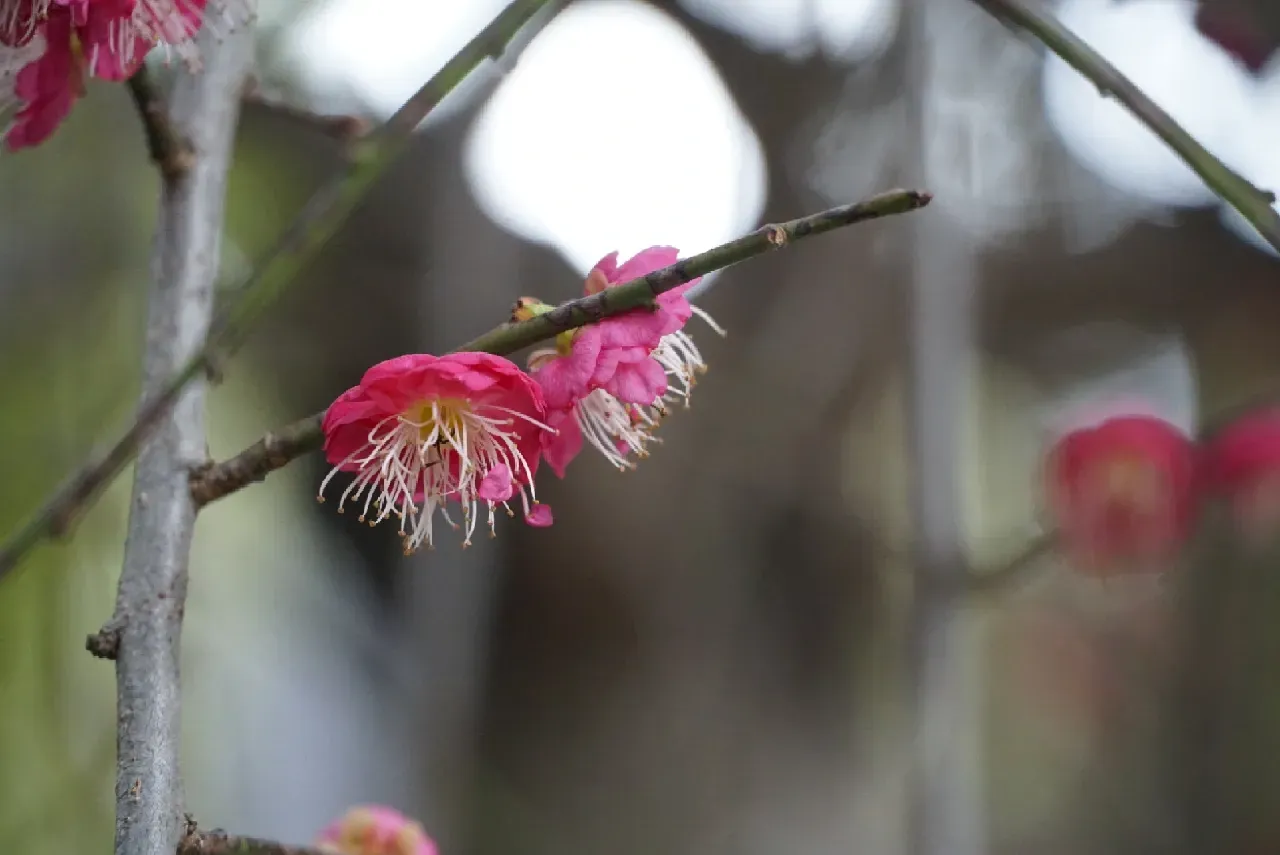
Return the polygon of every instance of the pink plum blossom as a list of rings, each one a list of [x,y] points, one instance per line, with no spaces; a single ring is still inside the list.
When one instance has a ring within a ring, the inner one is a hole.
[[[1070,431],[1060,438],[1049,453],[1045,472],[1050,506],[1067,551],[1077,568],[1090,575],[1161,570],[1190,534],[1197,507],[1197,460],[1193,443],[1181,430],[1156,416],[1129,414],[1111,417],[1094,426]]]
[[[370,367],[357,386],[344,392],[329,408],[323,420],[326,457],[334,467],[320,487],[320,501],[331,479],[341,470],[357,475],[338,500],[340,513],[347,501],[361,504],[360,519],[374,525],[392,516],[398,517],[407,555],[423,544],[433,545],[433,519],[438,510],[450,525],[464,530],[464,546],[469,544],[477,522],[477,506],[486,505],[491,536],[498,504],[514,515],[508,503],[518,495],[528,522],[538,527],[552,524],[550,509],[536,503],[534,478],[541,450],[541,435],[548,431],[546,407],[540,386],[511,362],[492,354],[468,352],[443,355],[409,354]],[[463,525],[454,524],[447,507],[451,502],[461,506]]]
[[[420,825],[392,808],[376,805],[356,806],[323,830],[317,839],[317,847],[322,851],[336,855],[439,855],[436,845]]]

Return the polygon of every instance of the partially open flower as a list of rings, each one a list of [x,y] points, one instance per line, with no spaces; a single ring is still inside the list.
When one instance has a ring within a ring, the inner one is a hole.
[[[662,335],[651,355],[663,368],[675,385],[673,392],[687,401],[697,376],[705,372],[707,367],[691,337],[683,328],[690,318],[696,315],[722,337],[726,333],[707,313],[690,303],[686,297],[687,292],[702,280],[699,276],[656,297]],[[585,293],[592,294],[668,267],[678,262],[678,249],[668,246],[656,246],[643,250],[621,265],[617,264],[618,252],[613,252],[601,259],[588,275]]]
[[[1229,500],[1238,520],[1249,532],[1261,535],[1280,531],[1280,408],[1271,408],[1244,416],[1222,430],[1212,440],[1206,454],[1206,481],[1210,489]]]
[[[581,451],[586,440],[617,468],[624,471],[635,467],[630,455],[643,458],[649,454],[645,446],[651,441],[659,441],[652,434],[665,412],[663,397],[666,387],[665,376],[654,360],[646,358],[646,363],[655,369],[658,379],[651,387],[636,386],[633,395],[649,403],[626,402],[604,388],[585,382],[573,372],[579,364],[571,357],[562,357],[554,350],[539,350],[530,355],[529,364],[533,377],[543,389],[548,409],[548,425],[556,431],[542,435],[543,455],[557,476],[563,478],[567,466]],[[580,354],[583,347],[592,345],[578,344]]]
[[[647,456],[647,443],[658,440],[652,435],[674,399],[688,399],[696,374],[705,370],[699,351],[682,328],[696,312],[722,333],[705,314],[690,305],[684,293],[700,280],[696,279],[658,295],[653,307],[629,311],[557,336],[555,347],[536,351],[529,358],[530,371],[544,390],[549,412],[548,421],[558,432],[543,436],[545,460],[560,477],[587,442],[601,452],[612,465],[624,471],[635,467],[633,459]],[[678,253],[673,247],[651,247],[618,266],[616,251],[604,257],[588,274],[583,291],[589,296],[676,263]],[[554,308],[528,296],[517,303],[512,319],[523,320]]]
[[[545,403],[539,386],[506,358],[484,353],[457,353],[440,356],[410,354],[375,365],[366,372],[359,385],[347,391],[328,408],[323,423],[326,457],[335,466],[320,487],[320,500],[334,474],[343,470],[357,475],[339,498],[339,513],[348,501],[361,504],[360,519],[373,525],[395,516],[399,521],[407,555],[423,544],[433,545],[433,519],[438,510],[449,524],[464,531],[464,546],[469,544],[476,525],[478,505],[487,505],[489,529],[493,532],[496,506],[501,505],[513,516],[509,503],[518,494],[528,523],[535,525],[551,525],[550,509],[536,502],[533,483],[541,447],[541,435],[548,431]],[[449,515],[448,504],[456,502],[464,516],[460,527]]]
[[[1095,426],[1066,433],[1051,450],[1045,471],[1050,506],[1067,550],[1080,570],[1095,575],[1162,570],[1189,535],[1197,506],[1195,449],[1189,438],[1178,428],[1152,415],[1125,415],[1109,418]]]
[[[391,808],[377,805],[355,807],[322,831],[317,840],[317,847],[322,851],[339,855],[437,855],[437,847],[419,824]]]

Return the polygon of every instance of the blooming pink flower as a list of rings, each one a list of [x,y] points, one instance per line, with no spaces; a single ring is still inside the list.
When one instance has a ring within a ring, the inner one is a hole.
[[[323,830],[317,839],[319,850],[337,855],[437,855],[437,846],[426,834],[421,825],[389,807],[369,805],[355,807]]]
[[[1240,521],[1253,531],[1264,533],[1280,528],[1280,408],[1270,408],[1241,417],[1216,435],[1212,440],[1206,453],[1205,476],[1208,488],[1229,500]]]
[[[1049,505],[1067,548],[1081,569],[1093,575],[1160,569],[1189,535],[1197,506],[1195,450],[1189,438],[1174,426],[1154,416],[1124,415],[1110,418],[1093,427],[1071,431],[1057,442],[1049,454],[1046,470]]]
[[[439,356],[411,354],[376,364],[365,373],[359,385],[345,392],[328,408],[323,423],[326,456],[334,467],[321,485],[319,499],[338,470],[357,474],[339,498],[339,512],[348,500],[362,503],[360,519],[374,525],[392,516],[398,517],[407,555],[424,543],[432,546],[434,514],[439,510],[449,524],[458,529],[448,513],[447,503],[456,502],[463,512],[464,546],[469,544],[476,524],[478,503],[486,505],[492,535],[496,505],[503,505],[512,516],[509,503],[518,493],[528,522],[539,527],[552,524],[550,509],[536,502],[533,482],[541,448],[540,435],[547,431],[545,402],[537,384],[509,360],[491,354],[467,352]]]

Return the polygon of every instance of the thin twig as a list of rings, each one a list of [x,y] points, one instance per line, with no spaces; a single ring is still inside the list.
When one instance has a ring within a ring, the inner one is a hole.
[[[349,167],[312,197],[276,245],[260,261],[246,279],[231,289],[237,296],[214,318],[204,345],[148,396],[127,431],[109,449],[82,466],[0,550],[0,580],[9,572],[30,549],[47,538],[61,538],[137,453],[138,447],[173,406],[188,383],[215,371],[243,342],[256,318],[291,285],[367,194],[368,190],[404,150],[413,132],[430,111],[488,56],[500,54],[521,28],[554,0],[514,0],[375,133],[357,142]]]
[[[1130,80],[1087,44],[1066,28],[1037,3],[1020,0],[974,0],[997,18],[1026,31],[1097,86],[1103,96],[1112,96],[1162,140],[1199,176],[1210,189],[1239,212],[1273,248],[1280,252],[1280,216],[1272,206],[1276,199],[1275,194],[1257,187],[1216,158]]]
[[[127,80],[127,86],[142,122],[149,155],[165,179],[174,180],[186,173],[192,166],[193,154],[191,143],[177,131],[170,120],[164,100],[145,63]]]
[[[113,617],[102,635],[114,639],[117,685],[116,855],[172,855],[183,835],[183,790],[180,772],[180,637],[185,604],[189,555],[197,508],[189,493],[189,469],[206,455],[204,423],[204,383],[194,383],[175,393],[173,411],[159,420],[159,429],[143,443],[137,464],[124,560]],[[172,95],[172,128],[192,141],[196,155],[189,169],[163,182],[155,244],[143,371],[143,402],[150,400],[203,344],[213,311],[214,284],[241,87],[252,56],[252,30],[243,29],[217,39],[207,27],[199,40],[204,62],[202,73],[180,75]]]
[[[784,223],[766,225],[745,236],[636,279],[590,296],[568,301],[549,312],[526,321],[503,324],[457,349],[461,351],[484,351],[504,355],[551,338],[564,331],[651,304],[654,297],[698,277],[720,270],[799,240],[867,220],[913,211],[927,205],[932,198],[927,192],[912,190],[893,190],[862,201]],[[318,449],[324,440],[321,430],[323,412],[308,417],[269,434],[234,457],[193,473],[192,492],[199,505],[207,504],[260,480],[303,454]]]
[[[310,847],[289,845],[262,839],[228,834],[218,830],[204,832],[191,830],[181,841],[177,849],[177,855],[333,855],[332,850],[328,850]]]
[[[254,107],[259,108],[271,114],[314,130],[325,136],[330,137],[344,144],[349,144],[368,135],[374,126],[366,117],[346,114],[329,115],[316,113],[309,110],[264,96],[252,82],[246,89],[243,96],[245,107]]]

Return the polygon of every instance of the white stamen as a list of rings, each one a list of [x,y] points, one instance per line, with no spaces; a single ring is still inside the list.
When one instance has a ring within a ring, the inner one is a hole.
[[[660,364],[671,380],[667,394],[663,400],[671,401],[677,398],[683,399],[687,408],[692,389],[696,382],[696,376],[706,371],[707,367],[691,336],[682,329],[663,337],[651,357]],[[706,312],[696,306],[690,305],[692,312],[704,321],[717,333],[723,337],[726,333]]]
[[[34,37],[40,23],[47,15],[51,0],[36,0],[28,11],[27,15],[21,15],[23,3],[18,0],[0,0],[0,27],[15,37],[14,41],[20,41]]]
[[[636,464],[628,458],[633,453],[640,458],[648,457],[647,443],[661,441],[650,433],[658,423],[659,411],[649,412],[650,408],[625,405],[604,390],[596,389],[575,404],[574,414],[585,439],[613,465],[623,471],[634,469]]]
[[[451,527],[463,530],[464,546],[469,546],[478,520],[477,503],[487,504],[489,529],[494,535],[495,503],[479,498],[478,491],[484,476],[497,465],[506,465],[527,509],[530,498],[536,502],[531,467],[519,449],[520,431],[513,428],[518,419],[546,431],[551,429],[524,413],[493,405],[474,408],[461,402],[433,400],[402,414],[385,418],[370,430],[365,445],[334,467],[321,484],[319,500],[335,473],[354,464],[357,475],[339,498],[339,513],[347,501],[362,502],[361,520],[374,526],[393,515],[398,517],[407,555],[424,544],[432,548],[434,516],[438,510]],[[453,521],[445,504],[456,501],[464,512],[461,525]],[[367,519],[371,508],[375,513],[374,519]],[[414,497],[419,491],[423,496],[416,502]]]

